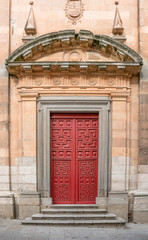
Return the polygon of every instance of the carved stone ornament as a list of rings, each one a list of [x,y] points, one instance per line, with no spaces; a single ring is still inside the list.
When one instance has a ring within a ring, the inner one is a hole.
[[[30,2],[30,7],[31,5],[30,9],[27,21],[25,27],[25,33],[28,35],[32,34],[31,35],[37,34],[36,33],[36,25],[33,11],[33,7],[31,6],[33,6],[33,2]]]
[[[93,86],[97,84],[97,79],[94,79],[92,78],[88,80],[89,85]]]
[[[118,7],[119,2],[117,1],[115,1],[116,9],[115,14],[113,27],[112,32],[114,36],[114,37],[116,40],[124,43],[126,41],[126,37],[123,35],[124,31],[123,23],[122,21]]]
[[[109,78],[107,81],[108,86],[112,86],[115,85],[115,78]]]
[[[75,51],[72,51],[69,56],[69,61],[81,61],[81,57],[79,52]]]
[[[74,85],[74,86],[79,84],[79,80],[77,79],[71,79],[71,84]]]
[[[35,85],[37,86],[39,86],[43,83],[43,79],[39,78],[35,79]]]
[[[113,30],[112,29],[113,34],[118,35],[116,34],[120,35],[123,34],[124,28],[123,29],[123,24],[121,18],[118,8],[116,6],[116,9],[114,21]]]
[[[70,20],[71,20],[73,24],[77,24],[77,23],[83,15],[84,8],[82,2],[82,0],[67,0],[66,9],[65,7],[66,15]]]
[[[60,85],[60,79],[56,78],[54,79],[53,80],[53,85]]]

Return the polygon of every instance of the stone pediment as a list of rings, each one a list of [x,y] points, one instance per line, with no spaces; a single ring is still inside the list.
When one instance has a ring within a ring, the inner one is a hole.
[[[95,35],[89,31],[81,30],[78,34],[73,30],[68,30],[64,31],[61,31],[44,35],[41,36],[25,44],[19,48],[10,55],[6,61],[6,65],[8,70],[11,75],[19,76],[25,73],[30,74],[37,71],[41,72],[45,70],[52,71],[75,71],[77,72],[82,70],[85,71],[97,72],[103,69],[109,71],[115,71],[115,72],[119,69],[124,69],[129,72],[133,74],[138,74],[141,68],[142,62],[142,58],[134,51],[124,44],[118,42],[112,38],[108,36],[100,35]]]
[[[104,56],[98,51],[93,51],[89,50],[89,51],[82,50],[79,48],[74,49],[65,51],[57,51],[59,52],[49,54],[34,61],[38,62],[42,62],[61,61],[73,62],[77,61],[82,62],[90,61],[107,62],[113,62],[113,61],[117,62],[117,60],[115,57],[113,60],[113,58],[109,56],[108,58]]]

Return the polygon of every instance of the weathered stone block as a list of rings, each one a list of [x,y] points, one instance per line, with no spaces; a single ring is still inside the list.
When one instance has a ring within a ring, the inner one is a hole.
[[[24,172],[27,176],[27,174],[30,175],[35,175],[36,173],[36,167],[34,166],[20,166],[19,169],[19,174],[24,174]]]
[[[148,210],[144,210],[146,211],[134,211],[133,214],[133,222],[136,223],[148,223]]]
[[[52,203],[52,198],[41,198],[41,209],[50,208],[50,206]]]
[[[19,206],[19,219],[25,219],[27,217],[31,217],[31,215],[36,213],[40,213],[40,206]]]
[[[25,190],[21,195],[19,201],[19,219],[25,219],[23,218],[28,217],[35,213],[39,213],[40,211],[40,194],[34,191],[30,192],[32,191],[25,192]]]
[[[96,200],[96,204],[100,207],[98,208],[105,209],[107,210],[108,200],[108,198],[106,197],[97,197]]]
[[[108,211],[111,213],[113,213],[122,218],[126,220],[127,223],[128,221],[128,196],[127,192],[111,192],[109,193],[108,202]]]
[[[148,223],[148,192],[136,192],[134,195],[134,199],[133,216],[133,222],[140,223]]]
[[[9,196],[0,196],[0,217],[5,218],[14,218],[14,198]]]
[[[40,198],[38,197],[27,197],[23,198],[21,197],[19,201],[19,205],[22,206],[36,206],[40,205]]]

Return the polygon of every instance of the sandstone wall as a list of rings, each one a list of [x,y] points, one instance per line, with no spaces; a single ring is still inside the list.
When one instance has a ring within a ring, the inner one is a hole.
[[[8,135],[9,129],[9,124],[8,105],[9,98],[8,94],[9,92],[8,81],[9,83],[8,75],[7,71],[5,67],[5,60],[9,54],[9,1],[7,0],[1,0],[0,3],[0,50],[1,48],[0,55],[0,184],[0,191],[5,191],[9,190],[9,139]]]
[[[36,25],[37,32],[36,36],[52,32],[69,29],[76,29],[77,32],[81,29],[89,30],[96,34],[103,34],[111,36],[112,35],[112,31],[115,13],[116,6],[115,5],[115,0],[93,0],[89,1],[87,0],[83,0],[84,8],[83,15],[78,23],[74,25],[72,23],[66,16],[65,8],[67,0],[62,1],[60,0],[51,1],[47,0],[35,0],[34,3],[33,8]],[[127,43],[130,47],[136,51],[138,51],[138,0],[120,0],[119,9],[125,31],[124,33],[127,38]],[[22,40],[24,33],[24,29],[28,16],[30,8],[29,1],[23,0],[12,0],[12,25],[11,46],[12,52],[22,44]]]
[[[148,190],[148,43],[148,13],[148,1],[146,0],[140,0],[139,11],[140,17],[139,21],[140,31],[139,40],[140,40],[139,44],[140,46],[140,53],[144,60],[144,65],[141,74],[140,79],[140,90],[139,88],[140,94],[140,115],[139,144],[139,163],[138,174],[139,172],[138,181],[138,189],[144,190]]]
[[[114,103],[113,107],[115,111],[113,117],[121,126],[120,133],[116,131],[116,127],[113,123],[113,147],[112,190],[116,191],[120,189],[133,191],[137,189],[141,191],[148,191],[148,43],[148,0],[120,0],[119,10],[123,22],[124,34],[127,39],[126,44],[133,49],[141,54],[144,60],[144,66],[139,79],[140,83],[138,88],[138,78],[131,79],[131,85],[132,89],[131,96],[131,105],[127,102]],[[31,118],[29,110],[30,102],[23,105],[19,104],[20,99],[16,97],[17,93],[16,89],[18,80],[14,79],[9,87],[9,78],[5,66],[5,60],[9,54],[23,44],[22,40],[25,35],[24,29],[28,16],[30,8],[29,1],[23,0],[0,0],[0,47],[1,51],[0,58],[0,184],[0,195],[4,194],[8,191],[20,192],[27,189],[36,190],[36,153],[30,154],[29,149],[32,145],[31,137],[31,127],[35,129],[35,120]],[[83,0],[84,8],[83,15],[76,25],[73,25],[70,19],[66,15],[66,1],[57,0],[53,1],[45,0],[35,0],[33,6],[33,8],[37,32],[34,37],[51,32],[69,29],[76,29],[77,33],[81,29],[89,30],[96,34],[102,34],[112,36],[112,30],[115,13],[115,0]],[[26,108],[27,113],[33,123],[30,127],[26,125],[19,126],[20,117],[24,117],[19,106]],[[130,132],[122,131],[127,128],[129,123],[131,123]],[[10,128],[11,136],[9,140],[9,118],[10,116],[11,126]],[[22,147],[22,139],[26,138],[26,145]],[[32,146],[36,150],[35,138]],[[117,149],[121,150],[122,154],[118,154]],[[125,112],[128,119],[124,119]],[[9,110],[9,102],[12,104]],[[9,162],[11,165],[11,170],[9,167]],[[140,102],[140,109],[138,105]]]

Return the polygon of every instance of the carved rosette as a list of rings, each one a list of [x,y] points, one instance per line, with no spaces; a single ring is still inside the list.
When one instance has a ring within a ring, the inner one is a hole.
[[[56,78],[54,79],[53,80],[53,85],[60,85],[61,82],[60,79]]]
[[[92,78],[88,80],[88,84],[91,86],[95,86],[97,83],[97,79]]]
[[[77,79],[71,79],[71,85],[75,86],[79,84],[79,80]]]
[[[72,24],[77,24],[83,15],[84,9],[84,5],[82,4],[82,0],[67,0],[67,3],[65,9],[67,18],[71,20],[72,22]]]
[[[43,81],[43,79],[41,78],[36,78],[35,81],[35,85],[38,86],[42,85]]]
[[[115,78],[109,78],[107,81],[108,86],[114,86],[115,84]]]

